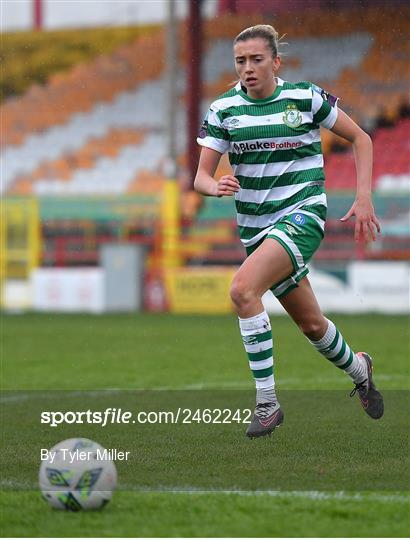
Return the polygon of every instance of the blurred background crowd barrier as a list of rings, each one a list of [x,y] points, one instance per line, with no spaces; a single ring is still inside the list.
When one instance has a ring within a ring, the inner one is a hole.
[[[326,2],[322,1],[191,0],[147,2],[122,0],[102,3],[84,1],[86,20],[63,3],[35,0],[3,7],[1,106],[1,270],[2,308],[11,311],[123,311],[230,312],[229,281],[245,255],[236,230],[234,202],[230,199],[201,198],[192,188],[198,154],[195,137],[202,116],[214,98],[228,89],[235,80],[232,57],[232,38],[244,28],[257,23],[273,24],[284,37],[281,77],[291,81],[310,80],[340,97],[340,106],[371,135],[374,146],[374,203],[384,232],[373,245],[355,245],[353,238],[353,223],[341,224],[339,218],[351,207],[355,192],[355,167],[350,145],[326,130],[322,134],[329,208],[326,237],[312,264],[312,281],[324,310],[348,312],[378,311],[390,313],[409,313],[410,208],[409,98],[410,78],[408,27],[410,7],[403,1]],[[13,7],[22,10],[22,29],[7,28],[7,17],[18,25]],[[281,312],[280,306],[267,294],[264,301],[271,312]],[[229,174],[228,160],[224,157],[216,175]],[[100,23],[108,13],[111,23]]]

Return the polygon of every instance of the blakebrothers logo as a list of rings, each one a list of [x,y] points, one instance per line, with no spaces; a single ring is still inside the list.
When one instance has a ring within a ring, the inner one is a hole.
[[[299,127],[302,122],[302,116],[300,112],[295,104],[289,104],[284,112],[283,117],[283,121],[288,127],[295,128]]]
[[[300,141],[296,142],[291,142],[287,141],[281,143],[269,142],[253,141],[255,142],[234,143],[233,148],[236,153],[240,153],[252,151],[267,150],[293,149],[301,146],[302,144]]]

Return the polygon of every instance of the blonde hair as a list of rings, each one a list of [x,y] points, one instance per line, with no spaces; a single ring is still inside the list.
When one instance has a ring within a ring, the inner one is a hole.
[[[275,28],[270,25],[259,24],[245,29],[238,34],[235,38],[233,43],[234,45],[240,41],[246,41],[250,39],[260,38],[266,40],[270,49],[272,53],[273,58],[276,58],[278,55],[279,35]]]

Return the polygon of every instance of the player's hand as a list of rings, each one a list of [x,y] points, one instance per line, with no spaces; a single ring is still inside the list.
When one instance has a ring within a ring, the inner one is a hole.
[[[339,221],[345,222],[355,215],[356,219],[354,237],[356,242],[363,240],[367,243],[371,240],[376,241],[376,234],[381,232],[380,224],[376,216],[372,203],[370,199],[356,199],[349,211]]]
[[[231,196],[235,193],[239,191],[240,187],[239,181],[234,176],[230,175],[223,175],[217,183],[217,187],[216,196],[218,197],[227,196]]]

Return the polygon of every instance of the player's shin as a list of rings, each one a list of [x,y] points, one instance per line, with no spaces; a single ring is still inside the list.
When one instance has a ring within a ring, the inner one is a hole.
[[[320,340],[316,341],[309,340],[314,347],[333,364],[347,373],[355,383],[362,383],[367,377],[367,371],[364,363],[359,356],[352,351],[340,332],[337,329],[332,321],[328,320],[328,326],[325,334]]]
[[[245,349],[248,355],[249,365],[255,380],[256,390],[257,395],[256,398],[257,404],[264,403],[276,403],[277,401],[275,390],[275,384],[273,372],[273,344],[271,327],[268,314],[265,311],[255,316],[248,318],[239,318],[239,325]]]

